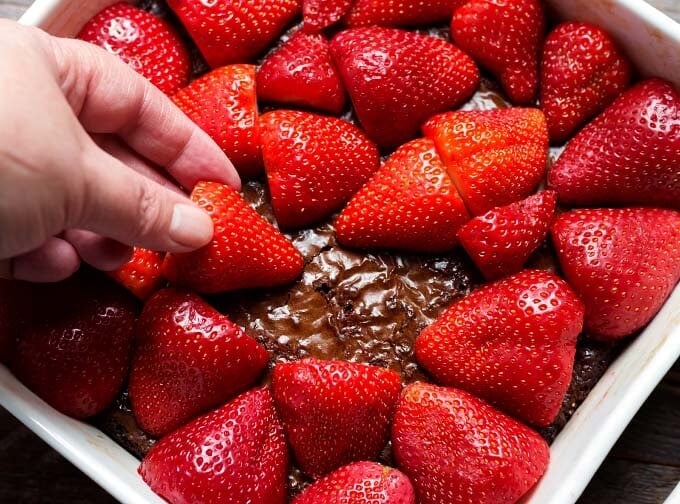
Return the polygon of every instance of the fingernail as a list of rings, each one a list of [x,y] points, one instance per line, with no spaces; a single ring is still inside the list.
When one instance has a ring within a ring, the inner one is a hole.
[[[208,214],[196,206],[178,203],[174,207],[169,233],[171,238],[180,245],[193,249],[199,248],[209,243],[213,235],[213,224],[212,220]]]

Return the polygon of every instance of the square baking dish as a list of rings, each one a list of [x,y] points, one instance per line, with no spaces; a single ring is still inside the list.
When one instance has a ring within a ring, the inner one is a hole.
[[[621,433],[653,389],[680,355],[680,286],[678,286],[653,321],[626,349],[610,367],[552,444],[550,466],[533,491],[522,500],[526,504],[571,504],[575,502]],[[124,504],[160,503],[165,502],[150,490],[137,474],[138,460],[96,428],[58,413],[28,390],[0,364],[0,404],[111,494]],[[563,18],[593,22],[610,32],[626,50],[642,74],[663,76],[680,88],[680,26],[642,0],[547,0]],[[72,37],[88,19],[101,9],[118,0],[37,0],[21,19],[22,24],[38,26],[55,35]]]

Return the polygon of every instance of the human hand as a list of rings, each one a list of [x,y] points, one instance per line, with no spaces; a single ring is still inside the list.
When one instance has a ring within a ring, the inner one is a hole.
[[[77,40],[54,38],[39,30],[0,20],[0,185],[0,277],[37,281],[58,281],[74,273],[82,261],[102,270],[113,270],[129,259],[132,245],[180,253],[205,245],[212,237],[212,220],[179,190],[177,183],[190,190],[199,180],[212,180],[240,188],[239,177],[225,154],[164,95],[117,58],[92,45]]]

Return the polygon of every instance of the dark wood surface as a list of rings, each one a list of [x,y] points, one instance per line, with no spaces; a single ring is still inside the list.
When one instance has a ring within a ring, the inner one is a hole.
[[[580,504],[660,504],[668,496],[680,479],[680,363],[678,361],[646,402],[615,446],[579,501]],[[62,457],[0,407],[0,503],[35,504],[92,504],[107,504],[117,502]],[[0,0],[0,17],[17,19],[32,0]],[[680,21],[680,0],[651,0],[650,2]]]

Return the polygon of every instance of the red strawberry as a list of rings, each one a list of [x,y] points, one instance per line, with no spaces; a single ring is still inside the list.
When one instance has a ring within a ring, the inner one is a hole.
[[[511,101],[520,104],[530,104],[534,102],[538,87],[538,67],[539,53],[545,28],[544,12],[540,0],[471,0],[455,11],[451,26],[451,36],[456,44],[471,55],[477,61],[497,76]]]
[[[560,263],[567,279],[580,294],[586,305],[585,327],[592,335],[605,339],[616,339],[624,337],[640,329],[652,319],[680,279],[680,212],[650,208],[625,208],[621,209],[608,209],[576,210],[559,216],[552,228],[552,234]]]
[[[547,37],[543,50],[541,69],[541,107],[546,116],[551,140],[558,143],[563,142],[588,120],[599,113],[607,106],[627,87],[631,77],[631,67],[627,58],[621,53],[607,33],[595,26],[586,23],[568,22],[560,25]]]
[[[481,111],[464,111],[450,112],[433,117],[422,128],[427,137],[432,138],[453,180],[468,208],[473,215],[483,214],[495,207],[506,205],[526,197],[532,193],[543,178],[546,169],[548,146],[548,135],[544,116],[539,109],[510,108]]]
[[[191,195],[192,200],[212,216],[215,228],[213,239],[208,245],[196,251],[188,253],[167,254],[162,270],[169,280],[203,293],[215,293],[247,288],[271,287],[292,282],[301,274],[304,265],[302,256],[287,238],[262,217],[234,190],[227,186],[211,182],[198,182]]]
[[[608,108],[573,138],[548,175],[548,185],[557,191],[559,201],[569,205],[642,204],[669,206],[680,209],[680,94],[671,84],[659,79],[650,79],[637,85],[622,95]]]
[[[468,0],[422,0],[415,2],[411,0],[356,0],[345,20],[347,25],[351,27],[375,25],[396,27],[403,26],[420,26],[448,22],[457,8],[464,4]]]
[[[451,44],[441,39],[402,30],[374,27],[351,29],[340,33],[331,41],[331,53],[351,98],[359,120],[369,136],[383,148],[393,148],[416,136],[422,123],[433,114],[454,108],[467,100],[475,91],[479,82],[479,72],[473,60],[463,52]]]
[[[261,121],[262,149],[273,208],[279,226],[288,228],[306,226],[323,220],[337,210],[352,197],[379,167],[380,161],[378,149],[359,128],[341,119],[299,111],[276,110],[263,115]]]
[[[293,500],[292,504],[415,504],[415,493],[412,485],[406,476],[398,470],[372,462],[356,462],[339,469],[313,484]]]
[[[450,250],[457,244],[456,231],[470,218],[462,201],[430,139],[416,139],[398,148],[385,162],[380,169],[353,198],[341,213],[335,224],[338,241],[344,245],[367,249],[382,248],[412,252],[424,252],[435,253]]]
[[[392,442],[395,457],[399,466],[413,481],[419,504],[483,504],[514,503],[532,487],[546,469],[549,459],[549,450],[545,441],[534,431],[496,410],[484,402],[463,391],[418,382],[405,387],[398,404],[392,430]]]
[[[352,461],[375,459],[384,447],[389,437],[389,425],[401,385],[401,379],[396,372],[378,367],[341,361],[321,361],[314,359],[307,359],[297,362],[278,364],[273,371],[272,389],[278,411],[281,416],[288,440],[301,470],[312,477],[317,478]]]
[[[431,325],[424,329],[416,341],[415,352],[418,362],[442,384],[462,388],[489,401],[495,405],[530,423],[542,426],[550,424],[559,412],[563,399],[571,380],[577,338],[583,326],[584,306],[566,282],[549,272],[526,270],[508,278],[484,286],[454,304]]]
[[[162,436],[209,409],[225,402],[254,383],[264,370],[269,357],[265,349],[230,320],[194,294],[173,289],[164,289],[153,296],[145,306],[136,327],[136,351],[131,370],[129,388],[132,409],[139,424],[145,431],[155,436]]]
[[[233,163],[242,177],[254,177],[262,173],[263,168],[259,144],[258,105],[257,107],[255,67],[251,65],[232,65],[214,70],[196,80],[173,96],[174,102],[221,147]]]
[[[270,392],[264,387],[243,394],[222,407],[197,419],[165,437],[153,446],[140,465],[139,473],[152,490],[172,504],[219,503],[282,504],[287,502],[288,453],[282,429],[276,413]]]
[[[331,59],[328,40],[322,35],[297,32],[275,52],[267,57],[257,72],[257,93],[261,100],[321,109],[336,114],[342,112],[346,102],[346,96],[343,85]]]
[[[304,26],[305,31],[313,32],[322,30],[335,24],[343,18],[353,4],[354,0],[302,0],[302,7]]]
[[[102,411],[114,400],[126,378],[131,354],[135,307],[134,299],[124,290],[108,279],[93,275],[79,274],[64,282],[57,284],[25,286],[29,293],[21,299],[29,305],[20,308],[26,316],[15,325],[19,336],[11,360],[11,369],[20,381],[58,411],[79,419],[90,417]]]
[[[117,56],[166,94],[171,95],[189,82],[191,67],[189,54],[177,32],[165,21],[127,3],[121,2],[104,9],[86,23],[76,38],[98,45]]]
[[[529,197],[524,200],[505,206],[496,208],[471,220],[460,229],[458,236],[462,245],[488,281],[519,272],[530,256],[539,246],[546,236],[552,222],[555,210],[556,194],[552,191],[548,190]]]
[[[162,286],[164,279],[161,272],[161,268],[165,254],[163,253],[140,248],[135,248],[131,260],[116,270],[109,273],[110,276],[133,293],[137,297],[143,301]]]
[[[237,1],[199,0],[168,0],[167,3],[176,14],[198,47],[208,64],[214,68],[228,64],[249,62],[271,44],[299,14],[301,9],[301,0],[259,0]]]

